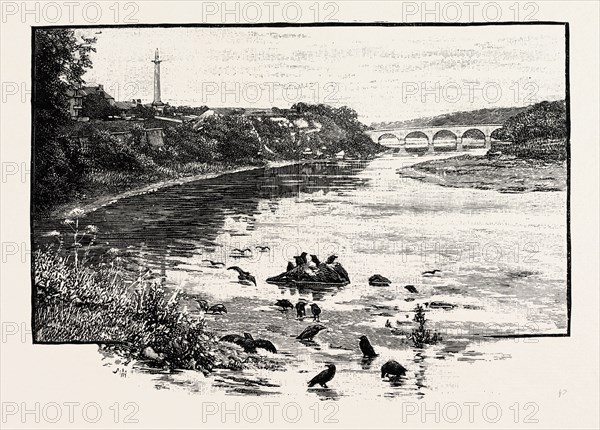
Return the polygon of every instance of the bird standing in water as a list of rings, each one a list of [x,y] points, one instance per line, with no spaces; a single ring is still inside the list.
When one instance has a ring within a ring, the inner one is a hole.
[[[287,312],[288,309],[294,309],[294,305],[287,299],[280,299],[276,301],[275,305],[281,307],[281,311],[283,312]]]
[[[374,349],[368,339],[367,336],[363,335],[359,337],[359,346],[364,357],[368,358],[372,358],[377,356],[378,354],[375,353]]]
[[[252,283],[256,286],[257,285],[256,280],[256,278],[248,272],[244,270],[237,266],[232,266],[227,268],[227,270],[234,270],[238,272],[238,281],[241,283],[247,283],[251,282]]]
[[[394,360],[390,360],[384,364],[381,369],[381,378],[385,378],[387,375],[391,378],[398,378],[405,375],[407,371],[401,364]]]
[[[297,318],[302,318],[306,316],[306,312],[305,305],[306,307],[306,302],[300,301],[295,305],[295,307],[297,314]]]
[[[314,303],[313,303],[309,306],[311,307],[311,311],[313,315],[313,320],[319,322],[320,320],[320,315],[322,311],[318,305]]]
[[[326,364],[326,369],[318,374],[308,382],[308,387],[312,387],[317,384],[324,388],[328,388],[326,384],[331,381],[334,377],[336,372],[336,366],[333,364]]]

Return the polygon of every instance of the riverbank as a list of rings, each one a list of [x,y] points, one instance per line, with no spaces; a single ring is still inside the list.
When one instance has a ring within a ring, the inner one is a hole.
[[[208,329],[204,317],[210,310],[204,313],[188,312],[188,308],[198,307],[197,296],[186,294],[178,289],[164,288],[160,279],[148,269],[139,272],[135,275],[127,269],[117,250],[108,252],[101,262],[92,264],[86,260],[86,251],[80,246],[66,247],[69,238],[59,237],[60,246],[36,251],[34,261],[34,295],[35,301],[33,334],[36,342],[45,343],[85,342],[100,344],[103,350],[110,351],[129,360],[136,360],[158,368],[197,370],[206,375],[216,369],[240,370],[245,369],[262,369],[277,370],[283,368],[282,361],[275,358],[253,355],[235,347],[219,342],[219,336]],[[73,251],[65,253],[61,252],[63,247]],[[87,234],[96,234],[88,229]]]
[[[503,156],[491,158],[487,156],[460,155],[460,156],[442,159],[430,160],[397,170],[400,176],[452,188],[472,188],[486,190],[493,190],[503,193],[521,193],[538,191],[545,192],[566,190],[567,170],[565,161],[547,161],[536,159],[522,159],[511,156]]]
[[[106,172],[95,174],[89,174],[86,187],[80,197],[72,201],[57,207],[48,217],[53,218],[66,218],[71,211],[76,208],[81,209],[86,214],[125,198],[148,193],[161,189],[196,181],[210,179],[229,174],[261,168],[268,168],[281,167],[302,162],[301,160],[282,160],[278,161],[269,161],[253,164],[235,165],[199,163],[191,163],[178,169],[163,169],[160,176],[148,177],[127,174]]]

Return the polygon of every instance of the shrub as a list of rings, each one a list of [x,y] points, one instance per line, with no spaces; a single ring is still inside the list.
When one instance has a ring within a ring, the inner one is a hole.
[[[431,333],[430,330],[425,328],[427,320],[425,317],[425,313],[423,308],[421,305],[417,305],[415,309],[415,315],[413,321],[418,324],[417,328],[413,329],[409,337],[412,342],[414,347],[421,348],[427,344],[434,344],[442,340],[441,336],[438,332]]]

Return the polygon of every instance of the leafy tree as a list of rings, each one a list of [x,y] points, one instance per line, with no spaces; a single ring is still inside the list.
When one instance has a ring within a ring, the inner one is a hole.
[[[532,106],[525,111],[509,118],[505,123],[503,127],[498,133],[499,138],[503,140],[509,140],[517,144],[521,144],[530,141],[541,139],[561,139],[567,137],[566,116],[566,106],[564,101],[559,101],[551,102],[545,101]]]
[[[148,106],[145,106],[141,104],[137,104],[132,110],[132,112],[136,117],[146,119],[150,119],[154,118],[155,114],[155,112],[153,108]]]
[[[83,99],[82,116],[92,119],[100,119],[104,120],[111,116],[118,115],[119,111],[116,107],[111,105],[107,99],[101,93],[93,93]]]
[[[52,205],[63,202],[70,198],[76,190],[83,171],[80,146],[66,136],[62,129],[71,121],[68,109],[68,94],[69,90],[83,83],[82,75],[92,64],[88,54],[95,51],[93,38],[76,39],[73,29],[36,29],[34,35],[34,63],[33,122],[34,126],[33,139],[33,157],[32,196],[34,213],[40,214],[50,209]]]

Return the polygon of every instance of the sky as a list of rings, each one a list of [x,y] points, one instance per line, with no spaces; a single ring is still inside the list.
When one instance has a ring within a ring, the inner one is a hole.
[[[271,28],[112,28],[76,30],[76,34],[97,37],[96,52],[92,56],[93,67],[84,77],[88,83],[99,83],[118,100],[140,99],[149,103],[153,97],[153,60],[156,47],[160,52],[162,101],[175,105],[222,107],[286,108],[299,101],[353,107],[364,123],[397,121],[477,109],[527,105],[546,100],[556,100],[565,98],[565,67],[564,28],[560,26],[514,26],[453,27],[359,27]]]

